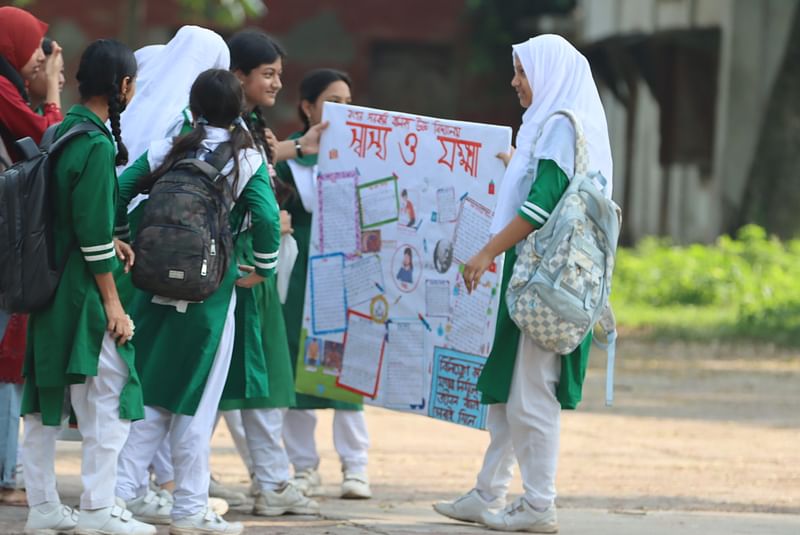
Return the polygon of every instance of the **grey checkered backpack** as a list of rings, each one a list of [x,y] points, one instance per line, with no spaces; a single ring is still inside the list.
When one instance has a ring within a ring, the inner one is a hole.
[[[613,342],[614,323],[609,304],[612,275],[621,220],[621,212],[618,206],[602,193],[607,180],[599,173],[589,172],[588,152],[582,127],[577,117],[567,109],[554,113],[566,116],[572,122],[576,135],[575,172],[566,191],[543,226],[529,235],[522,245],[507,290],[506,299],[510,317],[522,331],[544,349],[563,355],[572,352],[603,317],[602,325]]]

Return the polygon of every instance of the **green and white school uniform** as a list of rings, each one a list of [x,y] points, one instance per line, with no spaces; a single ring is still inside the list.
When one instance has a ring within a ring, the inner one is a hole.
[[[512,247],[505,253],[503,274],[497,323],[493,347],[477,385],[482,394],[481,404],[507,403],[519,345],[520,331],[509,315],[505,300],[505,295],[517,256],[516,247]],[[569,185],[569,179],[553,160],[543,160],[538,163],[537,176],[526,202],[518,211],[518,215],[537,228],[541,226],[552,211]],[[557,397],[563,409],[575,409],[581,400],[583,382],[585,377],[592,337],[591,332],[582,343],[571,354],[561,356],[561,372],[557,390]]]
[[[43,309],[30,315],[22,408],[26,430],[23,458],[29,506],[59,502],[54,471],[55,440],[65,412],[65,389],[69,386],[69,400],[83,438],[83,458],[92,460],[81,464],[84,491],[81,496],[81,509],[94,511],[114,505],[116,461],[128,435],[131,420],[143,418],[142,392],[134,364],[134,349],[131,341],[119,347],[106,331],[108,317],[94,276],[112,273],[116,281],[125,276],[116,255],[113,239],[117,186],[114,164],[115,150],[111,135],[98,116],[84,106],[73,106],[57,131],[56,139],[71,127],[82,122],[92,122],[98,129],[75,138],[64,148],[55,165],[52,177],[53,184],[55,252],[57,263],[66,258],[66,266],[52,301]]]
[[[133,300],[132,312],[137,325],[137,337],[142,337],[142,349],[136,363],[143,381],[146,419],[132,428],[130,439],[121,453],[117,495],[128,501],[147,491],[139,486],[146,476],[148,466],[168,431],[177,487],[173,518],[195,514],[207,506],[209,472],[208,467],[209,443],[231,363],[236,329],[235,320],[237,264],[233,261],[219,288],[202,303],[155,304],[151,294],[137,290]],[[245,149],[239,156],[239,177],[231,219],[231,229],[238,229],[245,213],[249,214],[253,263],[256,274],[273,279],[280,237],[278,207],[270,185],[267,170],[257,150]],[[149,151],[120,177],[121,202],[126,204],[141,188],[139,180],[162,162],[172,145],[172,139],[153,143]],[[231,137],[228,129],[206,126],[207,137],[202,143],[204,151],[210,152]],[[257,318],[243,318],[254,329],[258,329]],[[233,166],[231,161],[223,170],[224,175],[231,173]],[[119,216],[124,218],[126,210],[121,210]]]

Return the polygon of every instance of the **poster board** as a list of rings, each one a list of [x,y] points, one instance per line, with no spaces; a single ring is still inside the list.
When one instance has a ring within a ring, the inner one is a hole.
[[[496,155],[510,149],[511,129],[506,127],[446,120],[325,102],[323,119],[331,124],[322,136],[318,166],[316,204],[313,216],[306,295],[296,383],[298,392],[348,402],[364,402],[392,409],[416,413],[472,427],[485,428],[485,406],[480,405],[476,382],[492,346],[503,264],[500,256],[471,295],[467,293],[460,273],[464,264],[486,244],[504,167]]]

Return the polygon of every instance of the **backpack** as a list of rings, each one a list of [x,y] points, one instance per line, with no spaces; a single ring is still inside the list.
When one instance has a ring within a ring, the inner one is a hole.
[[[609,302],[616,250],[621,221],[621,209],[603,194],[606,179],[599,173],[588,173],[588,152],[582,126],[576,116],[567,109],[553,113],[564,115],[572,122],[576,136],[575,173],[566,191],[543,226],[529,235],[523,243],[512,273],[506,295],[509,315],[523,333],[531,338],[544,349],[563,355],[571,353],[603,317],[602,325],[608,334],[610,344],[616,338],[614,321]],[[608,359],[613,363],[613,346]]]
[[[136,260],[132,272],[132,279],[135,286],[150,293],[167,298],[196,302],[204,301],[218,289],[226,273],[233,255],[233,241],[229,218],[230,210],[233,203],[233,193],[222,171],[233,154],[228,142],[220,144],[205,160],[190,156],[177,162],[152,185],[133,246]]]
[[[39,146],[28,136],[15,142],[22,153],[23,159],[0,173],[0,308],[14,313],[29,313],[40,309],[50,301],[55,292],[69,256],[65,255],[60,264],[56,263],[53,230],[53,207],[51,199],[51,176],[58,153],[75,137],[100,129],[89,121],[74,125],[53,143],[58,125],[53,125],[47,129]]]

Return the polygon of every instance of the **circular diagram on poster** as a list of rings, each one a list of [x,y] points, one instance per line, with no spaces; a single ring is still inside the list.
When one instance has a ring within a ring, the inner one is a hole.
[[[397,248],[393,256],[392,263],[392,269],[393,281],[400,291],[407,293],[413,292],[417,287],[422,277],[422,272],[423,268],[422,259],[418,251],[412,245],[404,244]]]
[[[373,298],[370,303],[370,315],[372,320],[377,323],[384,323],[387,321],[389,308],[388,302],[383,295],[378,295]]]
[[[447,239],[441,239],[436,243],[433,254],[433,261],[434,267],[438,273],[446,273],[451,267],[453,259],[453,243]]]

